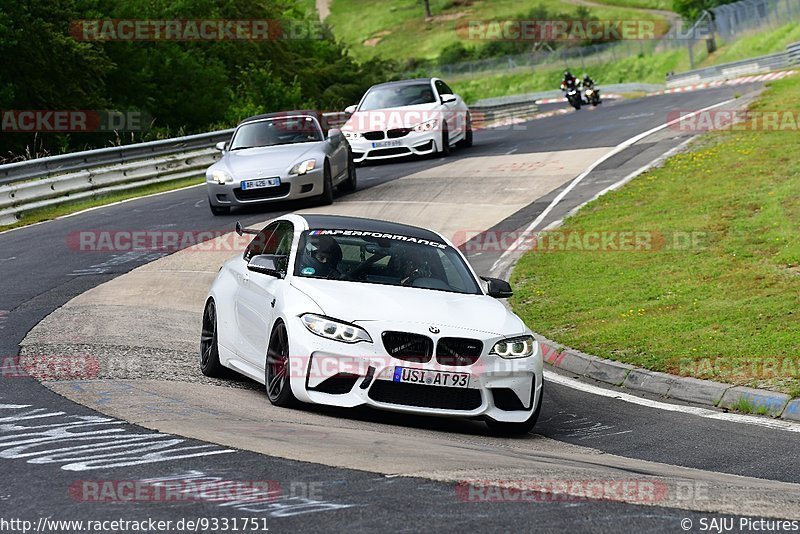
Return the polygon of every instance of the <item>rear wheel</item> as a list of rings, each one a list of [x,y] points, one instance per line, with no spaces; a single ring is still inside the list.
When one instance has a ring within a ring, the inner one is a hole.
[[[230,213],[230,207],[226,206],[216,206],[209,201],[209,206],[211,211],[214,216],[226,215]]]
[[[473,133],[471,121],[471,117],[468,113],[466,121],[466,133],[464,139],[458,142],[458,146],[464,148],[468,148],[473,146]]]
[[[542,387],[539,402],[535,410],[527,420],[519,423],[500,422],[487,418],[486,423],[493,435],[501,436],[517,436],[529,433],[535,427],[540,413],[543,400],[543,384]]]
[[[210,377],[220,378],[226,375],[225,369],[220,362],[219,357],[217,325],[217,320],[215,304],[212,298],[208,300],[203,315],[200,351],[200,367],[203,374]]]
[[[269,400],[274,405],[281,407],[287,407],[295,405],[297,401],[291,390],[290,379],[289,347],[287,330],[283,322],[278,322],[274,328],[269,342],[265,374],[265,386]]]
[[[333,203],[333,187],[331,173],[329,166],[326,161],[324,169],[323,186],[323,191],[319,198],[319,205],[329,205]]]

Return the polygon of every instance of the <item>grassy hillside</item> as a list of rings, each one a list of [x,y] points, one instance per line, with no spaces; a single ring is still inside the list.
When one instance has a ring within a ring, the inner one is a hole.
[[[455,43],[461,40],[456,30],[457,24],[472,20],[519,18],[534,8],[542,6],[553,12],[575,15],[579,6],[572,2],[557,0],[430,0],[433,18],[425,20],[422,3],[417,0],[332,0],[331,14],[327,21],[333,28],[336,37],[351,47],[351,53],[358,59],[377,57],[401,60],[412,58],[435,59],[444,47]],[[660,16],[638,10],[608,5],[608,7],[590,7],[592,15],[602,20],[628,20],[632,19],[665,20]],[[633,2],[656,3],[663,0],[620,0],[620,2]],[[480,43],[461,42],[468,47]]]

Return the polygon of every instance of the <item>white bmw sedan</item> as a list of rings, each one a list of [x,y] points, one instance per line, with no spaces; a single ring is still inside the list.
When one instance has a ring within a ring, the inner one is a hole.
[[[427,415],[483,419],[498,434],[528,433],[536,423],[542,402],[542,355],[530,329],[497,299],[511,297],[511,288],[504,280],[477,277],[459,250],[438,233],[413,226],[353,217],[289,214],[272,221],[256,235],[243,254],[225,262],[209,292],[203,317],[200,359],[201,372],[209,376],[224,376],[229,369],[265,384],[268,399],[277,406],[291,406],[298,401],[344,407],[365,405],[380,409]]]
[[[447,155],[452,145],[468,147],[473,145],[472,121],[469,109],[462,99],[444,82],[437,78],[422,78],[379,84],[371,87],[362,98],[358,105],[348,107],[345,111],[351,115],[341,129],[351,146],[354,161],[358,163],[367,160],[379,160],[414,155],[438,154]]]

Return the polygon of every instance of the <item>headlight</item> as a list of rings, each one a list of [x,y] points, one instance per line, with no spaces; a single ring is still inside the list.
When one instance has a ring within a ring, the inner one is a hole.
[[[289,172],[289,174],[303,175],[315,168],[316,159],[309,159],[297,164],[293,166]]]
[[[322,337],[348,343],[357,343],[363,341],[372,342],[371,336],[365,330],[355,325],[312,314],[306,314],[301,317],[303,323],[309,331]]]
[[[496,343],[489,354],[495,354],[503,358],[509,359],[529,357],[533,354],[536,346],[536,342],[532,336],[521,337],[503,340]]]
[[[232,176],[226,172],[222,170],[213,170],[210,175],[209,181],[222,185],[228,183],[233,183],[234,180]]]
[[[413,127],[413,130],[417,132],[422,132],[429,131],[435,129],[438,123],[438,119],[432,119],[417,125]]]

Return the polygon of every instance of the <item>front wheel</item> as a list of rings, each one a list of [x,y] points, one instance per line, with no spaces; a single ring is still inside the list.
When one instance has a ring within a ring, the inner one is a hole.
[[[493,435],[501,436],[517,436],[527,434],[535,427],[540,413],[543,401],[543,384],[542,386],[539,402],[536,408],[529,418],[525,422],[517,423],[501,422],[490,419],[486,419],[486,423]]]
[[[442,145],[439,154],[442,156],[447,156],[450,154],[449,133],[447,127],[446,122],[443,121],[442,130],[442,139],[441,141]]]
[[[348,176],[346,180],[338,186],[339,190],[345,192],[352,192],[356,190],[357,186],[357,179],[356,166],[353,160],[352,155],[348,155]]]
[[[324,169],[323,187],[323,191],[319,198],[319,205],[329,205],[333,203],[333,188],[331,172],[327,162],[326,163]]]
[[[268,347],[265,374],[265,386],[269,400],[273,405],[281,407],[289,407],[298,403],[291,390],[290,381],[290,369],[288,336],[286,328],[283,322],[278,322],[273,330]]]
[[[214,216],[228,215],[230,212],[230,207],[226,206],[216,206],[209,201],[209,206],[211,211]]]
[[[221,378],[226,375],[225,370],[219,359],[217,320],[215,302],[210,298],[206,305],[203,316],[202,327],[200,350],[200,367],[203,374],[210,377]]]
[[[464,139],[458,142],[458,146],[464,148],[468,148],[473,146],[473,133],[471,121],[471,117],[467,114],[466,125],[466,131]]]

